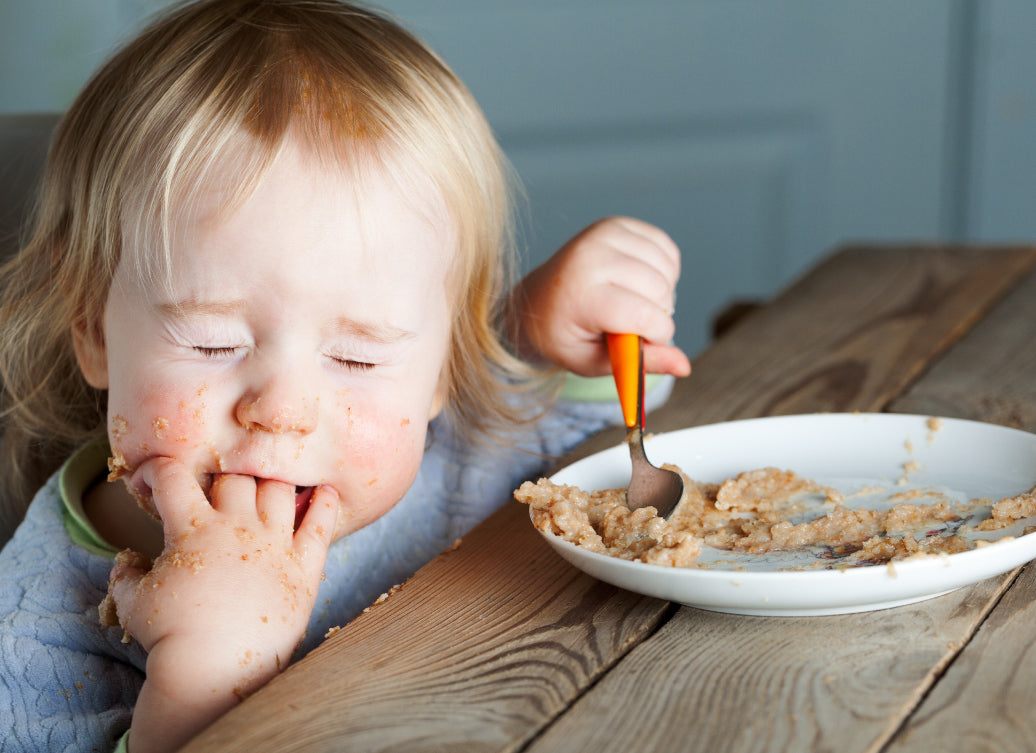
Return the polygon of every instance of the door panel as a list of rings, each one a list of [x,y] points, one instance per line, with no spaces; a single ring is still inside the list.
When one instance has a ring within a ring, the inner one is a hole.
[[[528,261],[538,262],[580,228],[604,215],[627,214],[652,222],[667,230],[682,248],[683,275],[677,298],[678,341],[689,348],[707,341],[711,316],[733,298],[755,298],[770,295],[777,280],[793,265],[802,248],[820,244],[807,215],[822,203],[808,166],[820,150],[818,135],[805,124],[798,128],[765,128],[750,132],[703,134],[694,131],[652,136],[614,135],[563,143],[512,146],[508,153],[525,179],[530,203],[525,245],[539,253]]]
[[[1029,0],[994,0],[980,4],[975,62],[975,96],[972,111],[974,118],[974,149],[971,178],[972,193],[969,205],[968,236],[973,239],[1033,242],[1036,237],[1036,44],[1032,41],[1036,27],[1036,5]]]
[[[389,5],[439,50],[474,91],[528,189],[531,212],[528,264],[537,263],[589,221],[610,213],[633,214],[662,225],[684,250],[684,273],[678,300],[678,342],[692,353],[706,344],[710,317],[731,298],[770,295],[833,245],[849,239],[937,238],[945,235],[942,182],[957,171],[946,122],[961,5],[935,0],[830,3],[811,0],[646,1],[637,4],[580,0],[503,4],[458,0],[446,10],[413,0],[395,0]]]

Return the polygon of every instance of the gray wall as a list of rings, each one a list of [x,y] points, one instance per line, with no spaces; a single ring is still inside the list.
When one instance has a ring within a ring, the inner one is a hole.
[[[693,353],[707,343],[710,318],[733,298],[768,297],[834,245],[857,240],[1023,240],[1036,237],[1036,143],[1036,91],[1031,81],[1036,67],[1036,5],[1028,0],[676,0],[525,0],[519,4],[484,0],[386,0],[385,4],[431,42],[471,86],[528,188],[527,265],[535,264],[582,226],[605,214],[630,213],[663,225],[683,249],[685,270],[678,301],[679,343]],[[132,33],[163,0],[4,0],[0,8],[0,114],[62,110],[115,43]]]

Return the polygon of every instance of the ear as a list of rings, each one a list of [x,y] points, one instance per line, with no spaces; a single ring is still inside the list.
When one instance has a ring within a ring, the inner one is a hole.
[[[102,325],[98,323],[92,325],[81,317],[73,326],[72,336],[75,354],[80,370],[88,384],[97,389],[108,389],[108,370],[106,346]]]

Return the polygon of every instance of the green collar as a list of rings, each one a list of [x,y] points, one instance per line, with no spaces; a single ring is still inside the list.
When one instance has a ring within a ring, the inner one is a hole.
[[[560,395],[562,399],[585,402],[618,402],[618,397],[613,376],[593,377],[583,377],[570,373],[566,373],[564,383]],[[655,374],[647,374],[645,380],[645,394],[651,390],[661,379],[661,375]]]
[[[107,465],[110,449],[106,440],[98,440],[83,446],[68,459],[59,471],[59,488],[64,511],[64,521],[67,532],[74,543],[92,553],[107,557],[113,557],[119,552],[101,537],[87,517],[83,508],[83,498],[87,491],[96,483],[103,480],[107,475]]]

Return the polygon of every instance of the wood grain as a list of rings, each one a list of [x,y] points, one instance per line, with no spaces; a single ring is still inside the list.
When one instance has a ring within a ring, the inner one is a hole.
[[[892,403],[896,411],[975,419],[1036,432],[1036,300],[1036,273],[1030,273],[1017,288],[947,354],[932,365],[923,382]]]
[[[756,751],[876,751],[889,738],[955,653],[960,641],[975,629],[1004,584],[997,578],[918,605],[870,613],[812,618],[743,617],[683,608],[656,635],[637,648],[528,749],[528,753],[592,750],[596,753],[639,751],[707,751],[711,753],[752,753]],[[608,723],[624,707],[626,723]]]
[[[695,387],[693,375],[685,386],[702,396],[694,402],[674,400],[683,410],[668,411],[659,423],[658,430],[733,418],[827,411],[879,410],[911,384],[937,356],[969,330],[1036,263],[1036,249],[914,248],[854,247],[834,255],[772,304],[765,316],[753,315],[695,363],[702,383]]]
[[[1000,578],[912,607],[859,616],[791,619],[737,617],[682,608],[676,614],[663,602],[636,596],[585,577],[559,559],[530,527],[524,506],[506,506],[412,578],[396,593],[353,622],[189,744],[185,751],[322,750],[495,751],[534,750],[771,750],[876,749],[893,734],[998,597],[1008,578]],[[998,302],[1036,260],[1033,250],[915,249],[849,249],[834,256],[764,309],[746,319],[695,362],[695,375],[679,384],[669,405],[648,421],[658,431],[717,421],[790,412],[884,409]],[[595,439],[583,454],[621,441],[621,430]]]
[[[909,720],[886,753],[903,753],[907,751],[930,750],[1008,753],[1033,750],[1036,739],[1036,719],[1031,704],[1036,694],[1036,571],[1030,563],[991,613],[975,637],[953,663],[917,712]]]
[[[1036,695],[1036,569],[1030,563],[920,708],[908,721],[889,753],[914,750],[923,745],[932,750],[954,750],[1011,752],[1032,750],[1036,735],[1036,716],[1032,715],[1031,702]],[[1031,276],[928,372],[924,379],[894,404],[895,410],[932,413],[988,421],[1036,432],[1036,273]]]

